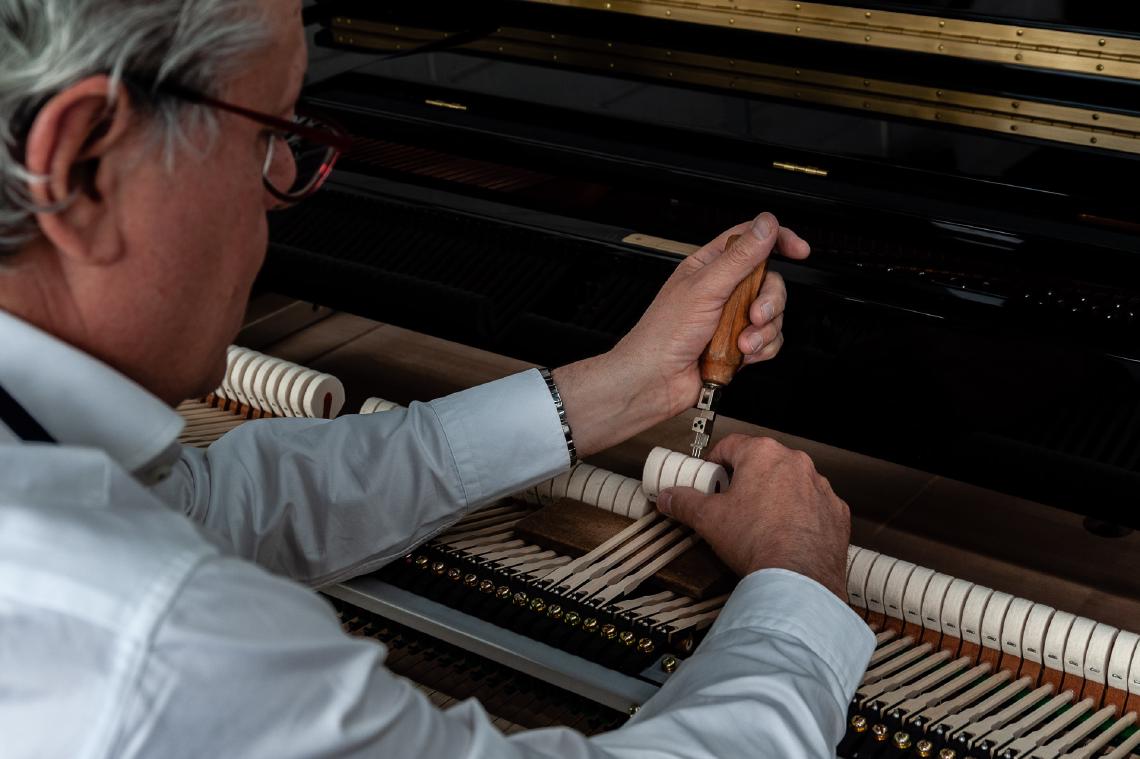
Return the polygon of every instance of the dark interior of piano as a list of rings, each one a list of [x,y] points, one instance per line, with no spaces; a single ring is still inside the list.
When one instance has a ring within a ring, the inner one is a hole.
[[[342,126],[354,140],[321,193],[271,219],[271,247],[240,345],[339,378],[341,413],[380,413],[538,365],[557,366],[609,349],[634,324],[679,261],[724,229],[769,209],[812,245],[808,260],[772,260],[790,292],[785,346],[777,360],[743,371],[725,394],[719,431],[769,435],[809,453],[853,511],[848,600],[877,635],[878,647],[851,707],[839,757],[1128,757],[1140,746],[1140,564],[1140,192],[1140,11],[1126,3],[960,1],[803,3],[786,0],[521,0],[401,2],[312,1],[305,8],[311,63],[302,102]],[[654,447],[687,451],[689,417],[675,419],[464,520],[380,572],[327,588],[347,631],[385,643],[390,666],[444,705],[475,696],[506,732],[555,724],[595,733],[618,728],[697,647],[737,579],[697,540],[646,504],[643,465]],[[186,406],[188,443],[203,445],[248,418],[295,413],[244,395],[231,361],[232,388]]]

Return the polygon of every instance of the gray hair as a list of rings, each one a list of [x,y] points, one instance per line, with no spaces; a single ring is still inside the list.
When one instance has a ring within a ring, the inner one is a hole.
[[[183,138],[188,108],[202,124],[210,126],[210,115],[204,110],[154,93],[157,85],[168,82],[216,96],[218,85],[242,66],[249,54],[268,41],[268,30],[256,0],[0,0],[0,259],[36,237],[35,208],[26,186],[36,179],[23,164],[23,141],[38,109],[55,94],[89,76],[104,73],[115,83],[143,83],[144,91],[132,90],[169,147]]]

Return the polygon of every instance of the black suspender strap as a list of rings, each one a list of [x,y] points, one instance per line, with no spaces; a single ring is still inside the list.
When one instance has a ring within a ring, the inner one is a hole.
[[[17,436],[28,442],[56,443],[57,441],[6,391],[4,387],[0,384],[0,418]]]

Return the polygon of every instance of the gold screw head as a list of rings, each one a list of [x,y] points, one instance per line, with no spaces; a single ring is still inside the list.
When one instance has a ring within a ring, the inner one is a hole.
[[[525,592],[520,591],[515,593],[513,597],[513,601],[515,605],[522,606],[527,606],[528,597]]]
[[[868,727],[868,722],[865,716],[856,714],[850,720],[851,727],[857,733],[865,733]]]
[[[468,573],[464,578],[464,584],[469,587],[475,587],[478,582],[478,576],[472,573]]]
[[[662,658],[661,663],[662,670],[667,673],[672,673],[677,667],[679,662],[673,655],[667,655]]]
[[[871,40],[871,35],[865,35],[864,39],[868,42]]]
[[[601,635],[607,639],[614,639],[617,635],[617,628],[612,624],[606,624],[601,627]]]
[[[1016,35],[1019,36],[1023,36],[1024,34],[1024,30],[1020,29],[1017,29],[1016,31]]]
[[[919,756],[923,758],[929,757],[932,755],[934,746],[932,742],[924,739],[917,742],[915,746]]]
[[[877,723],[871,727],[872,734],[877,741],[884,742],[886,741],[889,735],[889,729],[885,724]]]
[[[637,645],[638,651],[644,654],[651,654],[655,648],[654,642],[649,637],[644,637],[638,640]]]
[[[478,587],[479,591],[488,594],[494,593],[495,586],[493,581],[489,579],[485,579],[480,582]]]
[[[938,759],[956,759],[956,752],[952,749],[948,748],[944,748],[939,751]]]
[[[530,603],[530,608],[533,612],[538,613],[542,613],[546,610],[546,605],[544,601],[540,598],[533,598]]]
[[[462,576],[462,572],[457,568],[450,568],[447,573],[448,578],[453,581],[459,581]]]
[[[1106,45],[1106,40],[1103,38],[1099,39],[1098,40],[1098,45],[1102,47]]]
[[[618,638],[621,643],[627,646],[631,646],[635,643],[636,639],[635,635],[630,631],[623,631],[618,634]]]
[[[509,598],[511,594],[510,588],[504,585],[498,587],[495,594],[498,599],[505,600]]]
[[[562,607],[558,604],[551,604],[547,609],[547,614],[552,618],[557,620],[562,618],[563,612]]]
[[[894,746],[899,749],[906,749],[910,747],[912,742],[911,737],[908,733],[902,731],[894,732],[893,739]]]
[[[1096,69],[1098,71],[1103,71],[1104,69],[1104,65],[1102,64],[1097,64]]]
[[[439,575],[443,575],[446,570],[446,565],[442,562],[438,561],[432,564],[432,570],[435,574]]]
[[[429,561],[427,557],[423,556],[418,556],[414,562],[416,566],[422,569],[428,568]]]
[[[563,620],[566,624],[573,627],[578,625],[580,621],[580,615],[576,612],[570,611],[565,613]]]
[[[1023,56],[1021,53],[1017,53],[1016,55],[1015,53],[1015,60],[1019,61],[1023,60]]]
[[[873,15],[869,12],[865,12],[865,18],[871,18],[871,15]]]
[[[582,622],[582,628],[586,631],[592,633],[598,630],[599,624],[597,618],[585,618]]]

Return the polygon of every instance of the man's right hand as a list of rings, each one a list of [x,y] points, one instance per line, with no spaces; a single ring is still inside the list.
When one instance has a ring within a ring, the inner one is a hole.
[[[692,527],[731,569],[743,576],[763,568],[783,568],[814,579],[846,602],[846,568],[850,529],[850,514],[846,503],[835,494],[827,480],[817,472],[808,454],[786,448],[775,440],[734,434],[723,438],[709,453],[708,459],[724,465],[733,475],[729,490],[708,496],[690,488],[673,488],[662,491],[656,504],[661,512]]]

